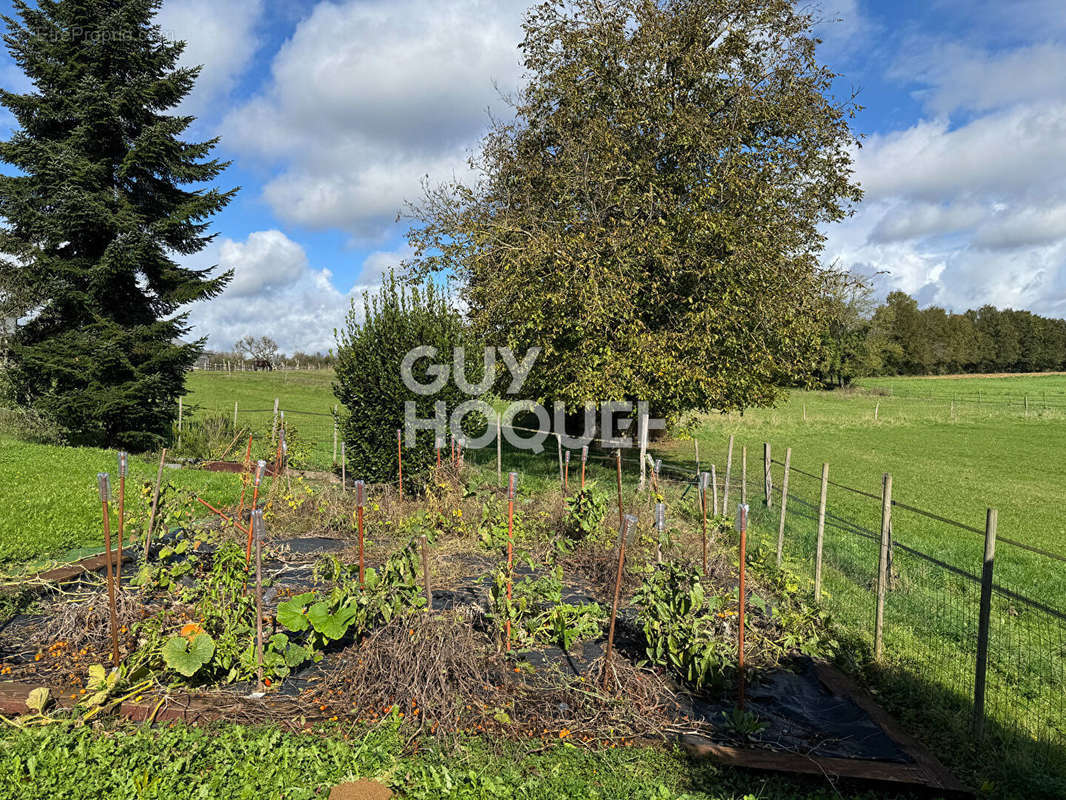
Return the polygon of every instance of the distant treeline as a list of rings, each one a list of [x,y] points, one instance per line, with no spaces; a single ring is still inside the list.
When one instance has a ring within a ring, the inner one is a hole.
[[[834,298],[835,312],[825,337],[823,352],[815,377],[826,386],[842,386],[861,376],[948,374],[998,372],[1034,372],[1066,370],[1066,320],[1042,317],[1028,311],[1002,310],[987,306],[957,314],[935,306],[920,310],[916,300],[903,292],[892,292],[885,303],[871,310],[860,293]]]

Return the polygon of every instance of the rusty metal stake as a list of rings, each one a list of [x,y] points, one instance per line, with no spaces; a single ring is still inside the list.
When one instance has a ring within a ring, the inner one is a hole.
[[[564,458],[564,482],[563,484],[564,496],[568,495],[568,481],[570,458],[570,451],[566,450]]]
[[[98,489],[102,506],[104,535],[106,555],[106,570],[108,590],[110,625],[112,644],[112,656],[113,666],[117,667],[119,663],[118,625],[117,616],[115,583],[112,553],[110,525],[110,482],[108,473],[98,473]]]
[[[586,464],[588,456],[588,445],[582,447],[581,468],[581,489],[584,490],[585,484]]]
[[[745,702],[745,673],[744,650],[746,600],[746,538],[748,522],[748,505],[739,505],[736,517],[736,526],[740,535],[739,554],[738,621],[738,706],[743,709]]]
[[[607,690],[612,658],[613,643],[617,613],[620,600],[620,592],[623,575],[626,545],[626,541],[631,527],[635,525],[637,521],[634,516],[626,515],[620,528],[619,539],[619,551],[612,609],[610,618],[608,639],[604,659],[603,686]]]
[[[364,569],[364,514],[365,492],[365,482],[358,479],[355,483],[357,514],[358,545],[359,551],[359,582],[361,587],[365,586]]]
[[[264,689],[263,658],[264,651],[263,644],[263,603],[262,580],[262,544],[263,522],[262,509],[253,509],[251,517],[251,522],[255,541],[256,563],[256,649],[258,682],[260,691]]]
[[[438,469],[441,467],[441,449],[442,443],[440,437],[437,437],[435,441],[436,457],[436,465]]]
[[[517,473],[509,472],[507,495],[508,499],[508,523],[507,546],[507,573],[506,596],[508,603],[508,617],[505,623],[506,635],[506,651],[511,652],[511,608],[510,603],[512,596],[513,570],[513,519],[515,492]]]
[[[619,517],[619,524],[620,530],[623,526],[624,520],[622,488],[622,455],[620,447],[616,452],[617,478],[618,503]]]
[[[402,430],[397,428],[398,462],[399,490],[401,497],[403,494],[403,482],[402,459]]]
[[[252,503],[251,511],[254,513],[257,507],[257,503],[258,493],[266,463],[266,462],[260,459],[257,463],[257,468],[254,483]],[[246,571],[250,565],[253,536],[253,531],[251,521],[248,528],[248,535],[246,553]]]

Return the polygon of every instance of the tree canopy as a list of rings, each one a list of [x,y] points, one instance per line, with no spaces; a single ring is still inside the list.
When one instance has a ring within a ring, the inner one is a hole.
[[[524,387],[524,396],[535,401],[648,400],[656,413],[668,416],[690,409],[732,409],[772,402],[780,386],[809,374],[815,366],[824,319],[827,271],[819,266],[823,224],[843,218],[862,194],[851,178],[850,100],[838,104],[829,94],[835,74],[818,62],[811,18],[784,0],[549,0],[529,10],[521,49],[527,80],[512,100],[513,120],[495,120],[471,163],[478,180],[428,187],[423,201],[411,209],[415,275],[444,271],[458,278],[471,321],[484,342],[521,352],[536,345],[544,349]]]
[[[202,349],[203,341],[181,342],[189,330],[183,306],[219,294],[230,276],[180,266],[175,259],[197,253],[209,242],[208,219],[227,204],[234,193],[196,187],[215,179],[228,165],[209,156],[217,141],[192,142],[182,138],[194,117],[165,113],[191,92],[199,70],[176,66],[185,43],[168,41],[153,20],[162,0],[43,0],[34,6],[15,0],[16,18],[5,17],[7,47],[34,87],[23,94],[0,89],[0,102],[13,114],[18,126],[10,139],[0,144],[0,160],[14,168],[14,174],[0,176],[0,314],[22,320],[9,342],[11,392],[14,400],[59,422],[73,442],[148,449],[169,437],[185,375]]]

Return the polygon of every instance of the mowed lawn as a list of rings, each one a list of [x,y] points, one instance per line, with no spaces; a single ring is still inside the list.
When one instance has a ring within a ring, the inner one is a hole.
[[[763,442],[770,442],[773,459],[783,462],[787,448],[792,447],[790,492],[816,505],[820,481],[798,474],[820,475],[822,462],[830,463],[830,480],[879,496],[883,472],[893,475],[893,499],[984,530],[987,507],[999,509],[998,535],[1066,556],[1066,506],[1060,501],[1066,480],[1066,411],[1041,407],[1031,398],[1028,416],[1020,403],[956,403],[953,409],[949,383],[972,395],[989,385],[1001,393],[1006,386],[1021,400],[1027,388],[1035,397],[1041,386],[1049,395],[1066,392],[1066,376],[1045,376],[1028,378],[886,379],[866,382],[880,389],[893,388],[892,397],[859,392],[794,392],[778,408],[704,417],[696,433],[705,470],[713,462],[723,478],[729,434],[735,435],[734,476],[739,469],[741,446],[748,447],[748,475],[756,500],[762,501]],[[979,572],[983,553],[983,536],[896,508],[893,519],[894,539],[971,572]],[[1066,573],[1061,564],[1002,542],[997,549],[996,580],[1004,586],[1057,606],[1066,606]],[[829,487],[828,510],[877,532],[880,527],[880,501]],[[667,444],[669,458],[693,464],[694,448],[691,441]],[[920,398],[930,385],[947,400]],[[773,466],[775,493],[779,492],[783,467]]]
[[[0,436],[0,543],[0,565],[29,567],[43,560],[71,560],[103,549],[102,512],[97,485],[97,473],[111,473],[113,497],[118,501],[117,452],[102,449],[63,447],[27,443]],[[186,469],[165,469],[163,481],[180,490],[193,491],[214,505],[234,503],[239,494],[239,478],[234,475]],[[144,520],[150,501],[150,486],[154,485],[158,467],[157,456],[135,457],[130,458],[127,485],[127,512]]]

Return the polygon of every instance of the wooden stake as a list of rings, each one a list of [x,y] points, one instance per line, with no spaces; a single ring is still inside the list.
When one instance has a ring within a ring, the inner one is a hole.
[[[699,444],[698,439],[695,438],[693,439],[694,445],[695,463],[697,476],[700,472],[700,467]]]
[[[497,460],[497,482],[498,486],[502,486],[502,413],[498,412],[496,419],[496,438]],[[439,448],[438,450],[438,467],[439,465]]]
[[[105,473],[98,473],[98,486],[103,514],[103,522],[106,557],[106,570],[108,590],[110,626],[112,645],[112,660],[114,668],[119,666],[119,660],[118,626],[117,617],[115,581],[114,575],[110,528],[110,490],[109,475]]]
[[[639,486],[640,492],[644,490],[646,483],[646,463],[648,436],[649,414],[643,413],[640,419],[640,429],[639,433],[640,441],[640,452],[639,456],[640,462],[640,477]]]
[[[707,505],[706,498],[708,478],[708,474],[704,472],[699,474],[698,478],[699,484],[699,495],[701,507],[702,521],[702,553],[703,573],[706,577],[708,568],[707,539]]]
[[[737,519],[740,537],[739,552],[738,620],[738,706],[743,709],[745,701],[745,655],[744,651],[746,604],[746,538],[748,522],[748,509],[745,504],[738,510]]]
[[[973,727],[974,738],[979,741],[983,738],[983,731],[985,718],[984,711],[985,702],[993,578],[996,536],[998,513],[996,509],[988,508],[986,516],[985,547],[982,573],[974,696]]]
[[[332,462],[335,468],[337,463],[338,449],[338,437],[337,406],[334,406],[333,437],[333,451]]]
[[[613,643],[616,619],[620,600],[620,592],[624,569],[626,542],[631,526],[636,525],[636,518],[632,516],[626,516],[620,526],[619,539],[619,550],[612,608],[610,619],[607,647],[604,656],[604,667],[603,684],[605,689],[607,688],[610,674],[609,670],[612,659]]]
[[[555,431],[555,437],[557,441],[557,449],[560,486],[565,492],[565,483],[563,459],[562,451],[561,438],[559,433]]]
[[[764,442],[764,500],[768,509],[772,508],[772,469],[771,447],[769,442]]]
[[[731,476],[731,472],[733,456],[734,436],[730,434],[728,445],[727,460],[725,478],[725,482],[723,490],[723,511],[727,516],[729,513],[729,499]]]
[[[815,561],[814,596],[815,603],[821,600],[823,550],[829,467],[829,463],[823,463],[822,468],[820,498],[819,503]]]
[[[125,486],[128,469],[128,454],[124,452],[118,452],[119,478],[118,539],[117,546],[116,583],[118,591],[121,592],[121,579],[123,560],[124,538],[125,494]]]
[[[233,426],[235,430],[237,428],[238,420],[238,413],[239,401],[235,401],[234,405],[233,422]]]
[[[152,537],[158,506],[161,482],[167,450],[165,447],[161,454],[154,490],[148,526],[144,546],[144,559],[146,563],[149,557]]]
[[[710,474],[710,484],[712,495],[712,504],[713,516],[718,517],[720,512],[717,488],[717,479],[716,468],[714,464],[712,464]]]
[[[346,442],[342,441],[341,444],[341,484],[342,492],[346,491]]]
[[[776,564],[779,569],[782,564],[783,555],[784,535],[786,520],[786,513],[788,493],[791,453],[791,448],[787,448],[785,461],[781,495],[781,502],[779,526],[776,556]]]
[[[402,430],[397,428],[398,462],[399,490],[401,497],[403,494],[403,482],[402,459]]]
[[[874,651],[875,659],[880,660],[883,653],[883,638],[884,610],[888,578],[888,567],[891,531],[891,512],[892,476],[886,472],[883,477],[881,541],[879,556],[874,641]]]
[[[747,506],[747,483],[746,479],[747,469],[747,461],[746,446],[742,446],[741,485],[741,504]]]

